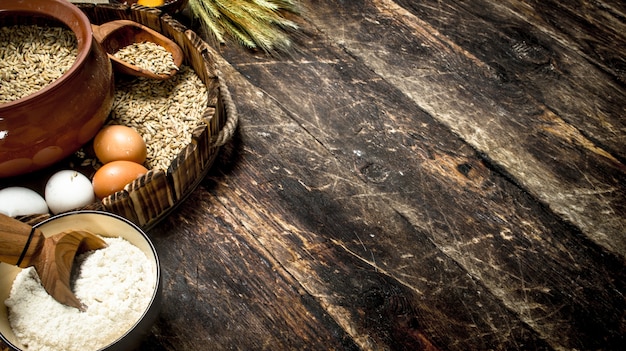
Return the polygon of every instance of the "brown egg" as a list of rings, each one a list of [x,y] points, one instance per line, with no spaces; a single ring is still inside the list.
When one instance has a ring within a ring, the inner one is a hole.
[[[146,174],[149,171],[141,165],[130,161],[119,160],[104,164],[95,174],[92,180],[94,192],[99,199],[101,199],[123,189],[128,184],[142,175]]]
[[[139,133],[132,128],[120,125],[110,125],[102,128],[95,137],[93,144],[95,154],[100,161],[105,164],[112,161],[123,160],[130,161],[141,164],[145,161],[147,154],[147,148],[145,142]]]

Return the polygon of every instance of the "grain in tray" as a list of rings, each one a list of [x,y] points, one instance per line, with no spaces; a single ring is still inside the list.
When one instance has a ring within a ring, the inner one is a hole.
[[[124,77],[116,82],[115,102],[110,117],[109,123],[125,125],[136,129],[144,139],[148,148],[146,163],[147,169],[157,169],[166,170],[174,159],[190,141],[193,129],[197,126],[207,105],[208,95],[206,87],[194,71],[189,66],[182,65],[177,74],[170,78],[162,81],[139,77],[133,78]]]

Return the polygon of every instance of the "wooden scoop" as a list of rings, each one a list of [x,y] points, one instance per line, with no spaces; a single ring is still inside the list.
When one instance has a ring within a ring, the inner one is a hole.
[[[85,311],[85,307],[75,296],[70,287],[70,276],[75,254],[106,247],[106,243],[102,239],[91,233],[84,231],[66,231],[47,237],[38,229],[0,213],[0,261],[23,268],[34,266],[45,290],[60,303]]]
[[[128,20],[115,20],[99,25],[92,25],[93,36],[103,47],[107,53],[115,69],[120,72],[131,75],[145,77],[162,80],[167,79],[176,74],[177,70],[173,68],[168,74],[159,74],[118,59],[114,55],[119,49],[135,43],[152,42],[157,44],[163,47],[172,54],[174,64],[180,68],[184,56],[181,48],[173,41],[158,32],[136,22]]]

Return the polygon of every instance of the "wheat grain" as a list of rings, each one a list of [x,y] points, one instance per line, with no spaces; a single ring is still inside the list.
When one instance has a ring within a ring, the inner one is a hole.
[[[146,168],[166,170],[174,159],[191,140],[192,131],[198,124],[207,105],[208,96],[206,87],[195,72],[190,67],[183,65],[175,76],[163,81],[140,77],[119,79],[116,84],[115,102],[110,117],[109,124],[121,124],[134,128],[143,137],[148,149],[146,164]]]
[[[178,68],[174,63],[172,54],[162,46],[152,42],[143,42],[139,43],[134,43],[124,47],[114,53],[114,56],[119,59],[139,67],[157,74],[169,74],[172,69],[177,70]]]
[[[17,25],[13,26],[0,27],[0,104],[14,101],[33,94],[50,84],[69,70],[76,60],[78,48],[76,37],[71,30],[60,27],[49,27],[34,25]]]

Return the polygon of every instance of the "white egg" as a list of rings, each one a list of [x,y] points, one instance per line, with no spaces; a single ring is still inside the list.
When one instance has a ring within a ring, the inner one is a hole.
[[[95,197],[91,181],[81,173],[73,170],[63,170],[54,174],[48,181],[45,188],[45,200],[52,213],[56,214],[79,208],[95,202]]]
[[[43,197],[33,190],[23,187],[19,187],[8,187],[0,190],[0,212],[10,217],[31,215],[38,214],[48,214],[48,207]]]

